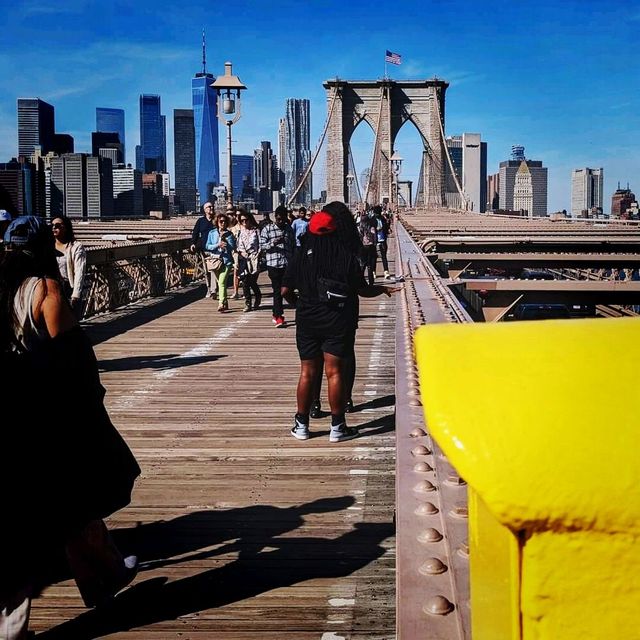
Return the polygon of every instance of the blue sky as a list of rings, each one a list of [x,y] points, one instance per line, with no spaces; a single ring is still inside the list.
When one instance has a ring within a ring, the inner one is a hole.
[[[222,73],[225,59],[233,62],[235,72],[249,88],[243,98],[243,117],[234,127],[234,153],[252,153],[261,140],[270,140],[277,153],[277,123],[288,97],[311,99],[312,149],[317,144],[326,116],[326,95],[321,83],[328,78],[375,79],[383,76],[385,48],[402,54],[403,65],[389,68],[392,79],[424,79],[436,76],[449,82],[446,112],[446,133],[479,132],[488,144],[489,173],[496,171],[500,161],[508,158],[512,144],[524,144],[528,158],[542,160],[549,169],[549,211],[570,207],[570,169],[602,166],[605,170],[605,212],[618,181],[640,193],[640,55],[638,48],[640,0],[554,0],[523,1],[403,0],[386,4],[360,0],[242,0],[221,4],[203,1],[174,3],[73,0],[0,0],[0,162],[16,154],[16,98],[38,96],[56,106],[56,130],[73,134],[78,152],[89,150],[97,106],[125,108],[128,161],[132,162],[134,147],[138,140],[138,94],[159,93],[167,119],[170,171],[173,164],[173,108],[190,108],[190,78],[200,67],[201,28],[207,29],[208,71]],[[419,150],[418,133],[408,125],[401,130],[395,147],[405,159],[401,178],[417,181]],[[352,142],[359,173],[369,164],[373,134],[359,126]],[[314,180],[316,185],[324,179],[322,161]]]

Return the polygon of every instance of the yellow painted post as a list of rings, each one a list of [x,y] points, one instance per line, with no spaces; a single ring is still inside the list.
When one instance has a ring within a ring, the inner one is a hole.
[[[433,325],[420,328],[415,339],[424,409],[429,430],[470,488],[470,531],[472,622],[473,640],[522,638],[526,640],[640,639],[640,321],[635,319],[596,320],[463,325]]]

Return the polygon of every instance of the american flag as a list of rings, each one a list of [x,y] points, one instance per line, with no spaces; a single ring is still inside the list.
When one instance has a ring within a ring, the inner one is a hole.
[[[400,65],[401,63],[401,55],[397,53],[392,52],[388,50],[386,50],[385,58],[385,62],[387,62],[396,65]]]

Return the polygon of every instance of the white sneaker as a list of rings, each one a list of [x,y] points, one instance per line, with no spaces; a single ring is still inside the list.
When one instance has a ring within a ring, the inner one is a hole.
[[[356,429],[348,427],[345,423],[343,423],[337,426],[332,426],[330,433],[329,440],[331,443],[335,443],[350,440],[358,436],[358,432]]]
[[[291,435],[299,440],[306,440],[310,438],[309,426],[303,423],[299,422],[297,418],[294,418],[294,425],[291,430]]]
[[[385,271],[384,274],[384,278],[385,280],[389,280],[391,276],[390,275],[388,271]]]

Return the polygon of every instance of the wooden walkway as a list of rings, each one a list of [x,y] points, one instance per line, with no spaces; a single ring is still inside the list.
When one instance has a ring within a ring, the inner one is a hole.
[[[361,437],[345,443],[328,444],[329,417],[312,421],[313,438],[301,443],[288,434],[295,408],[295,389],[299,370],[294,327],[276,330],[271,323],[270,296],[265,296],[260,312],[242,313],[242,301],[231,301],[231,313],[218,315],[202,286],[155,301],[136,305],[108,319],[87,324],[100,362],[110,415],[135,452],[143,471],[130,506],[110,520],[123,550],[137,553],[144,566],[133,585],[102,610],[87,611],[72,580],[62,580],[47,588],[34,603],[31,626],[40,640],[102,637],[158,640],[166,638],[293,640],[389,640],[395,636],[394,454],[394,347],[395,301],[384,297],[361,301],[361,321],[357,341],[356,412],[349,417],[349,424],[361,427]],[[268,280],[260,282],[266,294]]]

